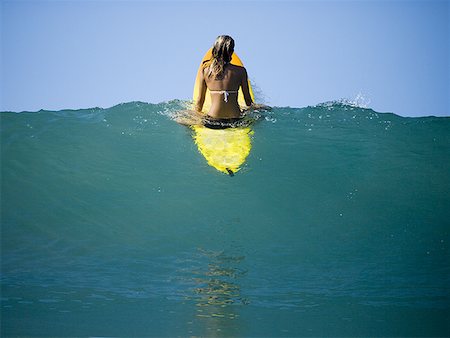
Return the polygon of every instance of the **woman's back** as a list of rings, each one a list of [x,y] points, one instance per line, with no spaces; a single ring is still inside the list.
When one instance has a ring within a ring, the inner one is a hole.
[[[241,111],[238,102],[238,90],[243,84],[247,85],[247,76],[245,68],[228,63],[224,65],[223,71],[220,77],[216,77],[209,75],[209,67],[203,68],[203,74],[206,85],[211,94],[211,106],[208,115],[214,118],[237,118],[241,116]]]

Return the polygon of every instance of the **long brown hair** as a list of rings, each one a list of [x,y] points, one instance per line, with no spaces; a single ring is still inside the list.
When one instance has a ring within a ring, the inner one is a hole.
[[[222,77],[225,65],[231,61],[232,55],[234,51],[234,39],[227,35],[221,35],[216,38],[212,50],[212,57],[209,61],[205,63],[205,68],[209,66],[208,77],[213,76],[214,78],[218,78]]]

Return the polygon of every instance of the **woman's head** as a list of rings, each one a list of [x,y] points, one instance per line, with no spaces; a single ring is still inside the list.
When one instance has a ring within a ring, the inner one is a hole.
[[[221,35],[216,38],[212,50],[212,58],[208,64],[209,68],[208,77],[212,75],[215,78],[220,78],[223,74],[225,64],[230,63],[234,49],[234,40],[229,36],[225,35]]]
[[[221,35],[216,38],[212,50],[212,54],[213,58],[220,60],[222,60],[226,63],[230,62],[231,60],[232,55],[234,51],[234,41],[230,36],[226,35]]]

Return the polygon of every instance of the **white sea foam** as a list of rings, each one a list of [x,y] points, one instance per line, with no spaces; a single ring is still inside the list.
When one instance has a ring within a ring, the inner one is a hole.
[[[341,98],[337,100],[328,101],[315,105],[318,107],[332,107],[338,105],[343,105],[352,107],[357,108],[369,108],[371,101],[366,95],[360,92],[352,99],[350,98]]]

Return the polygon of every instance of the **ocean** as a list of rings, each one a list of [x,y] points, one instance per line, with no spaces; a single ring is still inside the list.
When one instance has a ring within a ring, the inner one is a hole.
[[[74,110],[1,113],[1,336],[195,336],[199,337],[278,336],[450,336],[450,235],[450,117],[402,117],[339,101],[301,108],[280,107],[254,113],[252,149],[243,167],[232,177],[209,166],[193,142],[191,129],[176,123],[170,118],[188,103],[176,100],[162,103],[127,102],[107,109],[98,108]]]

